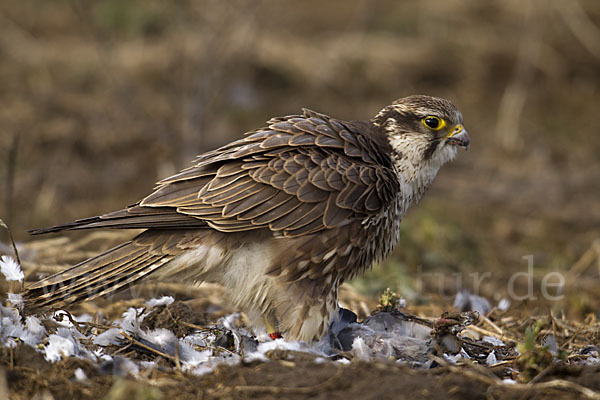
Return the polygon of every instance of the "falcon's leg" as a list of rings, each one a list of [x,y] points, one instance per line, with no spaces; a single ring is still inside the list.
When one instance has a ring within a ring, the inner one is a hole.
[[[263,317],[267,332],[271,339],[274,340],[280,338],[282,338],[281,334],[278,329],[278,323],[276,319],[272,316],[268,315],[270,316],[265,316]]]

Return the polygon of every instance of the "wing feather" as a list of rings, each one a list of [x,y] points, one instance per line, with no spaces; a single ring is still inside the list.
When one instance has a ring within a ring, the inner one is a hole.
[[[328,192],[318,187],[309,179],[303,182],[298,189],[296,193],[298,200],[302,202],[306,202],[310,203],[321,202],[325,201],[328,197]]]
[[[286,214],[279,217],[275,220],[269,224],[270,229],[276,231],[284,230],[290,226],[298,222],[302,219],[308,214],[315,208],[314,204],[308,203],[299,203],[299,206]]]
[[[273,197],[262,203],[258,204],[254,207],[249,210],[242,213],[237,217],[240,219],[245,220],[249,220],[260,216],[274,209],[284,203],[291,200],[292,198],[291,196],[282,191],[277,191],[277,194]]]
[[[206,187],[208,191],[214,191],[225,187],[231,185],[238,180],[247,176],[249,174],[243,169],[237,173],[222,177],[216,176],[210,181]],[[197,185],[196,187],[196,195],[198,194]]]
[[[258,204],[262,204],[272,199],[278,192],[275,188],[269,187],[265,187],[259,192],[254,196],[249,196],[243,199],[233,202],[231,202],[223,207],[222,212],[223,217],[233,217],[243,213],[253,208]],[[261,198],[256,198],[259,194]]]
[[[293,201],[293,197],[290,196],[289,200],[276,207],[269,211],[251,220],[254,225],[266,225],[286,215],[295,209],[299,207],[302,203],[297,201]]]
[[[253,185],[242,190],[237,191],[232,195],[226,198],[217,200],[214,200],[210,203],[214,206],[221,206],[223,207],[235,202],[242,200],[259,193],[265,189],[263,184],[255,183]],[[259,201],[260,197],[256,197],[255,201]]]
[[[339,207],[336,203],[336,199],[337,195],[333,193],[329,195],[326,207],[324,217],[324,226],[328,228],[332,228],[340,225],[348,219],[352,215],[352,211],[346,208]]]

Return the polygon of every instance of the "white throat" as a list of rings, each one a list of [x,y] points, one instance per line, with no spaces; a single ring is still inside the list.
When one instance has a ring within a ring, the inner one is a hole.
[[[413,204],[419,201],[433,181],[439,171],[440,167],[455,157],[457,150],[455,146],[449,146],[442,144],[435,151],[431,158],[424,160],[422,156],[428,143],[420,141],[417,136],[405,135],[389,135],[389,141],[393,148],[398,152],[392,156],[400,187],[400,191],[402,198],[401,204],[403,214]]]

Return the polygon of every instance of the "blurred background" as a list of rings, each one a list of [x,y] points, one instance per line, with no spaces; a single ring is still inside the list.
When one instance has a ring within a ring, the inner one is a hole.
[[[525,255],[535,256],[536,292],[545,273],[556,270],[568,275],[584,254],[593,261],[594,241],[600,238],[600,4],[597,0],[415,1],[218,1],[24,0],[0,2],[0,218],[9,224],[17,242],[32,241],[26,230],[120,209],[146,195],[157,180],[188,166],[194,155],[222,145],[263,124],[272,116],[294,114],[303,106],[343,119],[368,119],[393,100],[411,94],[427,94],[451,99],[461,110],[472,139],[471,149],[443,169],[420,205],[409,212],[403,224],[402,238],[393,256],[353,285],[366,296],[372,296],[388,286],[417,303],[439,293],[436,273],[442,273],[447,295],[464,287],[494,299],[505,294],[510,273],[526,270]],[[577,282],[567,281],[567,297],[560,306],[579,315],[599,310],[600,260],[596,271],[577,266]],[[490,272],[477,290],[468,276]],[[6,232],[1,231],[0,240],[8,242]]]

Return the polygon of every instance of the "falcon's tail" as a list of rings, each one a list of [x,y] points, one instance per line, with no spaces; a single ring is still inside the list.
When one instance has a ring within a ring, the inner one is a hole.
[[[154,272],[181,251],[177,246],[177,239],[170,233],[146,231],[134,239],[113,248],[99,255],[84,261],[66,270],[39,281],[27,287],[23,295],[25,299],[25,306],[30,309],[35,309],[49,307],[62,307],[66,305],[92,299],[109,294],[125,288]]]

